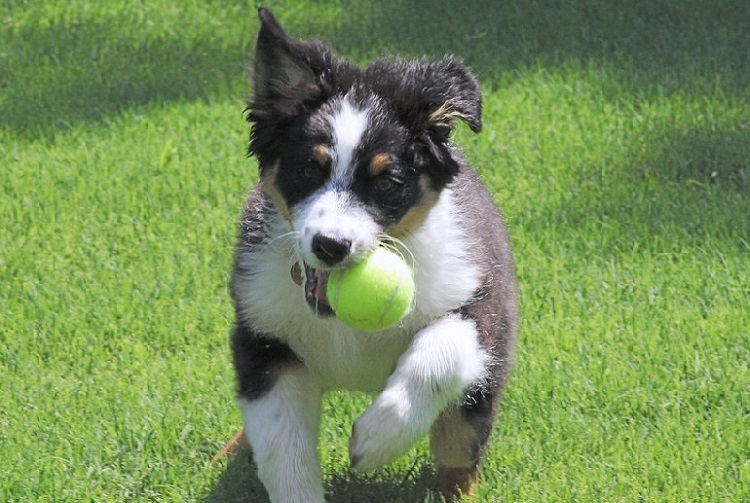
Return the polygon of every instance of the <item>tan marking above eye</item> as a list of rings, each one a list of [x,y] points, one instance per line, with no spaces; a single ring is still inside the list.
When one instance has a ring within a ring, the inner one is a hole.
[[[313,148],[313,158],[319,165],[323,167],[327,166],[330,162],[331,158],[327,147],[323,145],[318,145]]]
[[[390,155],[385,153],[379,153],[374,156],[371,161],[369,167],[369,171],[371,175],[375,176],[380,174],[384,171],[391,165],[392,161]]]

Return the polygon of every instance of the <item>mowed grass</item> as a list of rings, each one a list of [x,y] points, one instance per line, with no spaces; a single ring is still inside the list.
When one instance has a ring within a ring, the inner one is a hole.
[[[291,34],[322,38],[359,63],[384,54],[461,55],[479,76],[484,92],[484,130],[478,137],[461,128],[455,138],[491,188],[510,225],[521,288],[522,324],[515,369],[484,469],[478,501],[562,502],[577,501],[741,501],[750,499],[750,65],[749,5],[743,0],[701,1],[512,0],[505,2],[305,2],[267,1]],[[246,458],[214,467],[210,458],[239,425],[227,338],[233,317],[227,292],[239,207],[256,177],[255,161],[244,158],[248,130],[242,115],[246,68],[257,26],[253,4],[245,2],[75,2],[6,2],[0,9],[0,444],[0,501],[265,501],[264,492]],[[433,478],[426,441],[393,465],[364,476],[348,473],[347,442],[351,425],[373,397],[337,392],[326,400],[320,447],[330,502],[392,502],[441,501],[428,490]]]

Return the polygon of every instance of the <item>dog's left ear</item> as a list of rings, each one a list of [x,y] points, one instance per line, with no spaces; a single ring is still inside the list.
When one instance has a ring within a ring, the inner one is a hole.
[[[375,86],[395,107],[405,125],[417,136],[427,133],[438,143],[445,142],[455,127],[458,119],[465,122],[476,134],[482,129],[481,110],[481,92],[477,80],[464,64],[450,55],[439,61],[429,61],[425,60],[409,61],[395,60],[377,61],[366,69],[365,78]]]
[[[477,133],[481,130],[481,92],[477,80],[467,68],[456,58],[448,56],[439,61],[429,62],[424,60],[408,63],[394,69],[405,93],[401,98],[399,106],[406,123],[417,134],[428,133],[432,141],[442,143],[447,141],[458,120],[465,122],[471,130]]]
[[[367,78],[383,87],[382,93],[388,96],[404,125],[410,130],[413,140],[412,144],[413,164],[417,169],[431,173],[434,187],[439,190],[459,173],[460,166],[451,149],[449,139],[459,120],[465,122],[476,134],[482,129],[481,110],[481,92],[477,80],[461,62],[450,56],[436,62],[420,61],[376,62],[367,69]]]
[[[446,141],[456,125],[456,121],[461,120],[467,124],[472,131],[476,133],[480,132],[482,127],[481,114],[481,92],[477,80],[461,62],[452,57],[446,57],[442,61],[427,65],[424,86],[421,90],[425,116],[423,118],[425,127],[432,133],[437,141]]]

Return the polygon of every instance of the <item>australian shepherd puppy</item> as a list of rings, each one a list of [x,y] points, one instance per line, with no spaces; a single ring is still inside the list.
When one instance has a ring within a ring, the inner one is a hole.
[[[506,228],[487,190],[451,143],[449,134],[459,120],[478,133],[481,127],[481,95],[476,79],[459,61],[449,56],[439,61],[378,61],[363,69],[337,57],[319,42],[303,42],[288,37],[269,11],[261,8],[253,76],[254,92],[247,111],[251,128],[249,152],[259,160],[260,178],[244,209],[231,288],[236,314],[232,345],[245,436],[272,503],[321,503],[325,500],[317,444],[322,394],[335,389],[377,392],[372,404],[353,425],[349,448],[352,469],[369,470],[395,460],[428,433],[440,488],[446,495],[469,494],[477,481],[478,472],[509,371],[517,323],[516,285]],[[336,319],[327,299],[325,285],[331,270],[351,266],[379,245],[398,250],[413,270],[416,288],[412,310],[396,327],[374,333],[357,332]]]

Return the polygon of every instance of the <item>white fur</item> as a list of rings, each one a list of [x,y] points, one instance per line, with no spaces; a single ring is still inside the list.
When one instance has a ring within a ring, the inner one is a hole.
[[[252,400],[239,399],[245,425],[245,433],[258,468],[258,476],[268,492],[271,503],[325,503],[322,483],[322,474],[317,453],[317,437],[320,413],[321,392],[313,379],[309,379],[307,371],[296,369],[280,375],[272,390],[261,398]]]
[[[345,238],[351,240],[351,254],[344,263],[345,264],[354,260],[363,253],[373,248],[376,244],[378,233],[378,228],[364,210],[353,204],[347,193],[336,189],[335,181],[331,181],[299,207],[293,211],[294,228],[299,234],[300,255],[305,263],[315,268],[327,268],[312,251],[312,243],[314,236],[319,234],[332,238]]]
[[[369,117],[368,110],[355,108],[348,98],[344,97],[341,101],[339,109],[330,119],[333,135],[333,162],[332,179],[346,186],[353,175],[355,151],[359,145],[367,128]]]
[[[445,189],[421,226],[412,236],[403,241],[409,251],[404,254],[407,259],[412,256],[417,289],[416,310],[428,318],[433,318],[466,304],[480,285],[482,272],[475,264],[471,256],[472,245],[465,236],[462,220],[466,217],[460,213],[460,205],[455,199],[455,194],[449,189]]]
[[[465,388],[483,377],[488,356],[478,345],[476,327],[473,321],[452,317],[446,317],[422,330],[415,337],[409,349],[402,355],[394,372],[389,379],[386,387],[373,404],[356,422],[350,442],[350,453],[353,469],[371,469],[390,462],[407,451],[415,442],[428,433],[439,413],[451,402],[455,402]]]
[[[325,185],[297,207],[292,209],[294,230],[300,234],[300,254],[305,263],[315,268],[327,268],[312,251],[313,236],[320,235],[336,239],[348,239],[352,241],[351,255],[344,264],[354,261],[365,252],[373,248],[376,244],[378,229],[367,213],[351,201],[348,189],[351,184],[355,168],[355,153],[368,126],[369,112],[367,108],[358,109],[345,96],[338,105],[334,114],[328,119],[333,133],[332,168],[331,176]]]

